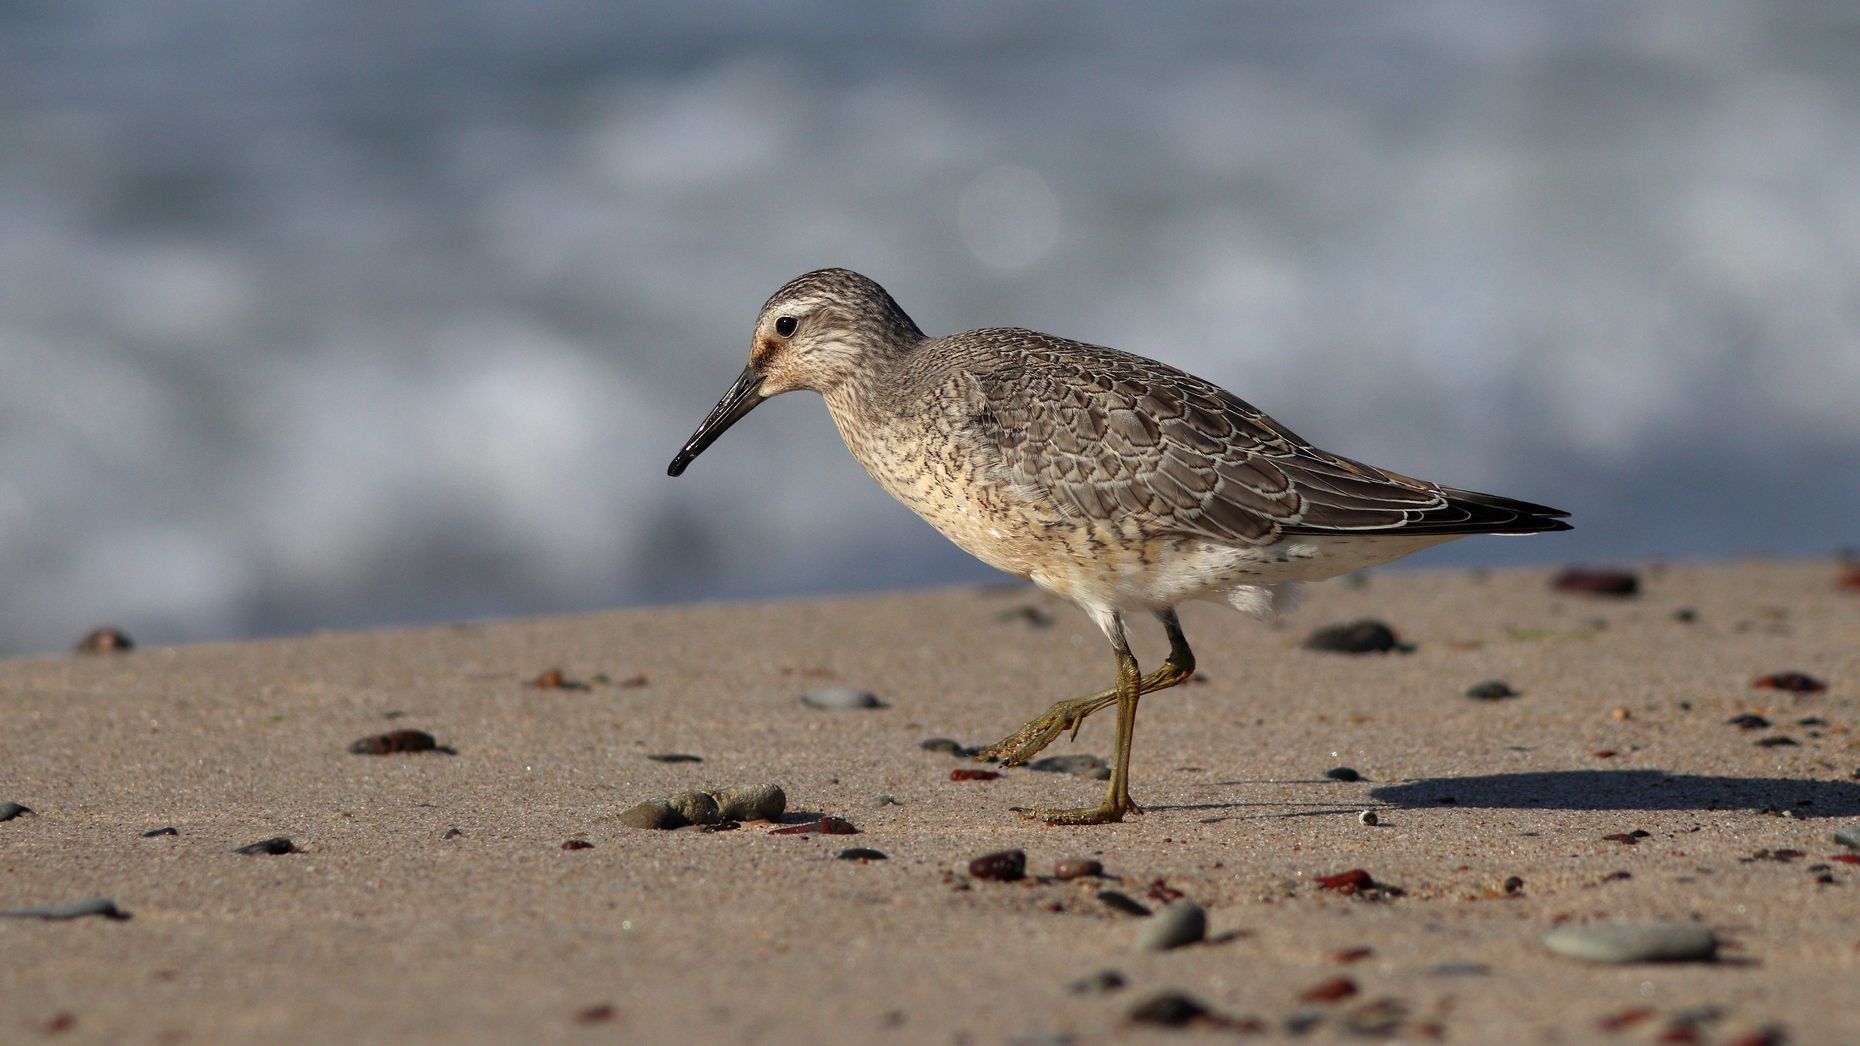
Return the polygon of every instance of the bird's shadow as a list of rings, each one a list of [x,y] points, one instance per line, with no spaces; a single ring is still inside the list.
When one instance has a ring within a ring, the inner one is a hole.
[[[1656,769],[1547,771],[1432,778],[1372,788],[1367,795],[1382,802],[1404,808],[1447,806],[1508,809],[1612,810],[1792,810],[1803,817],[1848,817],[1860,813],[1860,783],[1852,781],[1670,774]]]
[[[1471,808],[1599,811],[1620,810],[1788,810],[1801,817],[1849,817],[1860,814],[1860,781],[1736,777],[1672,774],[1652,769],[1550,771],[1430,778],[1370,788],[1367,797],[1394,808],[1466,807]],[[1332,801],[1302,804],[1306,809],[1286,810],[1283,802],[1226,802],[1156,806],[1156,810],[1210,811],[1261,808],[1261,813],[1246,816],[1262,819],[1357,814],[1362,805],[1339,805]],[[1313,788],[1336,787],[1337,781],[1311,780]],[[1224,785],[1238,786],[1254,782],[1226,781]],[[1209,824],[1231,817],[1208,817]]]

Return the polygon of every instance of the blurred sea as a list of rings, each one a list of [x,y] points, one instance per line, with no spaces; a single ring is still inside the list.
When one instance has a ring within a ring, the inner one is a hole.
[[[598,4],[565,0],[17,0],[0,6],[0,652],[60,649],[105,621],[158,642],[700,599],[943,583],[991,576],[869,483],[811,396],[769,403],[673,482],[664,465],[741,366],[757,306],[789,276],[830,263],[873,275],[933,334],[985,325],[1026,325],[1166,359],[1226,385],[1324,446],[1414,474],[1573,509],[1578,530],[1566,537],[1458,542],[1424,557],[1434,564],[1827,553],[1860,539],[1860,10],[1851,3],[1274,3],[1126,8],[1076,4]]]

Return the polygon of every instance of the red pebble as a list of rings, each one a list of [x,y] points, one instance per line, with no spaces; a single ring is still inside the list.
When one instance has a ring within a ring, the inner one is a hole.
[[[1368,958],[1374,954],[1374,950],[1369,947],[1356,947],[1333,952],[1329,957],[1330,962],[1341,965],[1353,963]]]
[[[1843,854],[1832,855],[1829,859],[1833,861],[1850,864],[1860,865],[1860,855],[1843,853]]]
[[[1601,1029],[1612,1032],[1622,1030],[1645,1021],[1654,1016],[1654,1011],[1649,1008],[1634,1008],[1602,1019],[1599,1023]]]
[[[860,830],[845,820],[832,816],[824,816],[818,820],[786,827],[773,829],[770,834],[794,835],[815,833],[833,835],[860,834]]]
[[[1845,566],[1843,572],[1836,581],[1836,588],[1846,591],[1860,592],[1860,563],[1853,563]]]
[[[984,781],[997,779],[1001,776],[997,771],[978,769],[957,769],[950,772],[950,781],[968,781],[975,780]]]
[[[1826,690],[1826,684],[1815,678],[1799,671],[1786,671],[1758,677],[1752,683],[1753,687],[1776,689],[1793,693],[1814,693]]]
[[[1353,869],[1348,871],[1327,876],[1318,877],[1317,881],[1321,888],[1348,894],[1353,894],[1373,888],[1376,884],[1368,872],[1362,869]]]
[[[1313,1002],[1334,1002],[1355,995],[1359,990],[1355,983],[1348,977],[1336,977],[1321,983],[1303,992],[1299,997],[1302,1001]]]

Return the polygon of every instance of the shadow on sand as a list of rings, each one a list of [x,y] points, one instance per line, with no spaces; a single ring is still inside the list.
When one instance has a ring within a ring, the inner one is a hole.
[[[1447,805],[1483,808],[1593,810],[1793,810],[1802,817],[1849,817],[1860,813],[1860,781],[1756,778],[1670,774],[1656,770],[1575,770],[1433,778],[1370,789],[1369,797],[1400,807],[1433,807]]]

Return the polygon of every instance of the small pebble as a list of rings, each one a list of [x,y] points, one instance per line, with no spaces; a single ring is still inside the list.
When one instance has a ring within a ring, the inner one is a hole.
[[[14,910],[0,911],[0,916],[54,920],[72,919],[90,915],[99,915],[116,921],[130,918],[129,913],[122,911],[110,898],[96,897],[77,901]]]
[[[1715,957],[1719,943],[1710,928],[1691,923],[1648,923],[1644,924],[1591,924],[1560,927],[1545,936],[1542,943],[1550,950],[1564,956],[1598,963],[1618,963],[1672,961],[1707,961]]]
[[[1364,869],[1353,869],[1340,873],[1316,878],[1321,888],[1348,894],[1353,894],[1373,889],[1376,885],[1370,874]]]
[[[1178,900],[1163,907],[1142,924],[1136,942],[1139,949],[1149,951],[1164,951],[1205,940],[1207,926],[1206,911],[1192,901]]]
[[[1786,735],[1774,735],[1758,739],[1753,744],[1760,747],[1798,746],[1799,742],[1793,738]]]
[[[1517,697],[1521,694],[1502,680],[1488,680],[1470,687],[1466,692],[1466,696],[1474,699],[1491,701]]]
[[[1128,1019],[1134,1023],[1179,1027],[1201,1020],[1211,1019],[1211,1013],[1205,1005],[1192,997],[1182,993],[1170,991],[1152,996],[1132,1008],[1128,1014]]]
[[[1428,968],[1425,972],[1431,976],[1482,976],[1490,974],[1491,968],[1486,964],[1475,962],[1448,962],[1434,965]]]
[[[647,760],[668,764],[699,763],[703,762],[703,757],[694,754],[671,752],[665,753],[649,753],[644,756]]]
[[[685,791],[666,797],[665,803],[688,824],[706,825],[718,823],[724,819],[721,815],[717,800],[707,793],[696,791]]]
[[[770,783],[760,785],[736,787],[710,793],[718,808],[720,819],[728,821],[777,821],[786,810],[786,794],[779,785]]]
[[[1614,597],[1629,597],[1637,595],[1640,590],[1639,578],[1634,574],[1626,571],[1585,568],[1568,568],[1551,580],[1551,587],[1556,591]]]
[[[1101,877],[1103,873],[1103,864],[1098,860],[1080,857],[1069,857],[1056,862],[1054,873],[1055,877],[1061,880],[1069,880],[1087,877]]]
[[[1509,877],[1503,882],[1502,887],[1503,891],[1508,895],[1518,895],[1523,892],[1525,884],[1524,880],[1520,877],[1515,875]]]
[[[633,828],[667,830],[683,827],[689,822],[673,809],[664,798],[653,798],[638,803],[619,814],[618,819],[622,824]]]
[[[980,769],[956,769],[951,771],[949,777],[951,781],[989,781],[997,779],[1002,775],[998,772]]]
[[[86,634],[75,644],[73,650],[78,653],[120,653],[132,650],[135,644],[127,634],[114,627],[100,627]]]
[[[355,754],[380,755],[437,751],[449,754],[455,754],[452,749],[438,745],[433,735],[425,731],[414,729],[401,729],[356,740],[348,746],[348,751]]]
[[[860,847],[843,849],[837,855],[837,859],[851,861],[864,861],[887,860],[887,855],[880,851],[875,849]]]
[[[1725,725],[1732,725],[1747,730],[1762,729],[1771,726],[1771,721],[1762,716],[1750,713],[1743,713],[1725,721]]]
[[[1378,653],[1391,651],[1406,652],[1412,649],[1399,643],[1395,634],[1389,626],[1379,621],[1367,619],[1323,628],[1312,632],[1301,646],[1309,650],[1353,654]]]
[[[23,815],[34,814],[32,809],[16,802],[0,802],[0,822],[9,821]]]
[[[949,754],[959,756],[966,756],[970,754],[970,750],[953,739],[942,737],[933,737],[919,743],[919,747],[928,751]]]
[[[1025,763],[1028,769],[1036,771],[1073,774],[1106,781],[1111,775],[1110,767],[1102,758],[1095,755],[1081,753],[1050,756]]]
[[[1106,969],[1084,978],[1079,979],[1070,983],[1067,990],[1072,994],[1089,995],[1109,993],[1123,988],[1127,982],[1123,974],[1116,970]]]
[[[1682,623],[1694,623],[1697,619],[1697,614],[1695,610],[1691,608],[1678,608],[1672,614],[1672,619],[1677,622]]]
[[[1366,826],[1375,826],[1379,824],[1379,816],[1374,810],[1364,810],[1358,813],[1358,819],[1360,823]]]
[[[893,805],[904,805],[897,798],[887,793],[879,793],[873,797],[870,803],[871,806],[880,808]]]
[[[447,840],[464,836],[465,834],[462,829],[455,826],[449,829],[441,838]]]
[[[586,1024],[601,1023],[612,1020],[616,1016],[617,1010],[610,1004],[599,1004],[583,1009],[575,1014],[574,1021],[579,1024]]]
[[[1362,775],[1353,768],[1345,766],[1338,766],[1325,771],[1325,777],[1338,781],[1349,782],[1362,781]]]
[[[1837,830],[1833,834],[1834,841],[1840,844],[1851,848],[1860,849],[1860,826],[1852,826]]]
[[[1758,677],[1752,683],[1752,687],[1776,689],[1792,693],[1815,693],[1827,690],[1826,683],[1799,671],[1786,671]]]
[[[1053,620],[1052,616],[1037,606],[1027,604],[1004,611],[996,615],[995,620],[999,622],[1007,622],[1022,621],[1032,627],[1042,629],[1051,627]]]
[[[552,668],[544,671],[525,685],[540,689],[585,690],[591,689],[587,683],[569,679],[561,668]]]
[[[1016,881],[1024,878],[1026,859],[1023,851],[1016,849],[989,853],[973,859],[968,866],[968,872],[974,878],[998,881]]]
[[[593,848],[593,844],[586,840],[576,838],[564,841],[561,845],[561,849],[566,850],[581,850]]]
[[[1299,1000],[1307,1002],[1336,1002],[1359,993],[1360,989],[1351,978],[1339,976],[1334,977],[1300,993]]]
[[[1112,889],[1102,889],[1096,893],[1096,899],[1112,909],[1135,916],[1151,916],[1150,909],[1123,892]]]
[[[855,688],[837,686],[820,689],[804,695],[800,698],[801,703],[813,708],[825,710],[849,710],[882,708],[887,707],[873,693]]]
[[[263,839],[238,848],[233,853],[248,855],[282,855],[298,852],[298,849],[288,837],[279,836]]]
[[[166,836],[179,836],[178,828],[171,826],[163,826],[146,831],[141,833],[141,837],[148,838]]]

